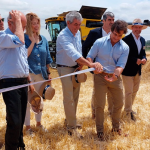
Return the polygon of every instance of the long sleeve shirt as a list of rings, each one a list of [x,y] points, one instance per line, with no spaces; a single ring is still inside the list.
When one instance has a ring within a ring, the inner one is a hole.
[[[0,32],[0,79],[9,78],[20,78],[27,77],[29,73],[29,68],[27,58],[27,50],[24,45],[15,34],[14,35],[8,27],[6,30]]]
[[[57,38],[56,45],[56,52],[57,50],[56,57],[56,63],[60,65],[73,66],[77,65],[77,64],[76,60],[80,58],[81,56],[82,58],[82,49],[81,40],[80,31],[78,31],[75,35],[75,37],[69,29],[67,26],[66,28],[62,30],[59,34]]]

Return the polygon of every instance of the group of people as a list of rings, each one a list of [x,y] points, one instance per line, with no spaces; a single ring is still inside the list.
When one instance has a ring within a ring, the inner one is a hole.
[[[74,12],[69,12],[66,16],[67,27],[59,33],[56,43],[56,57],[57,69],[60,76],[74,72],[75,69],[81,70],[84,64],[85,65],[96,68],[93,75],[93,80],[94,84],[91,104],[92,110],[92,118],[95,119],[97,135],[100,140],[105,140],[104,135],[104,109],[106,101],[106,94],[107,92],[108,108],[109,114],[111,115],[112,121],[112,132],[116,132],[120,135],[122,134],[122,130],[120,128],[120,118],[123,105],[124,103],[124,108],[126,115],[134,121],[136,121],[135,112],[132,108],[133,103],[137,92],[139,88],[141,73],[141,66],[145,64],[147,60],[145,50],[145,39],[140,36],[141,31],[147,28],[144,24],[143,26],[141,19],[134,19],[132,25],[128,25],[125,21],[121,20],[114,21],[114,14],[111,12],[105,12],[103,16],[103,26],[90,31],[86,39],[81,47],[81,38],[79,29],[82,21],[82,17],[80,13],[73,11]],[[79,95],[80,87],[80,83],[78,87],[74,87],[72,82],[71,77],[62,78],[61,78],[63,94],[63,100],[65,115],[66,116],[65,123],[69,135],[77,134],[82,139],[82,135],[79,134],[76,129],[81,126],[78,125],[76,119],[76,112]],[[124,84],[125,96],[125,102],[123,102],[123,86]],[[133,30],[130,34],[124,37],[127,32],[127,29]],[[95,65],[99,65],[99,71]]]
[[[140,35],[141,31],[146,28],[140,19],[135,19],[132,25],[128,26],[126,22],[122,20],[114,21],[114,14],[111,12],[104,13],[103,18],[103,27],[91,30],[85,42],[81,45],[80,25],[81,27],[82,17],[80,13],[73,10],[66,15],[66,21],[67,27],[60,32],[57,38],[56,45],[56,58],[57,68],[59,76],[65,75],[81,69],[85,65],[94,69],[93,80],[94,84],[91,105],[92,103],[92,118],[95,119],[96,125],[97,135],[100,140],[104,140],[104,130],[103,126],[104,120],[104,110],[106,99],[106,92],[109,106],[109,112],[112,118],[112,132],[116,132],[121,136],[121,130],[119,125],[121,112],[123,105],[123,84],[125,91],[125,107],[124,109],[131,119],[135,121],[135,113],[132,109],[133,102],[139,87],[141,72],[141,65],[143,65],[147,62],[145,51],[145,40]],[[4,18],[0,17],[0,89],[23,84],[51,79],[49,67],[49,64],[52,63],[52,59],[50,55],[48,43],[45,37],[40,34],[40,18],[34,13],[29,13],[25,15],[19,11],[11,11],[7,19],[8,24],[8,28],[4,31]],[[25,87],[2,93],[4,101],[6,105],[6,115],[7,125],[5,137],[5,150],[25,150],[25,145],[23,139],[23,125],[25,124],[27,133],[32,134],[32,130],[30,124],[30,105],[28,102],[28,95],[32,94],[34,91],[38,91],[41,86],[41,83]],[[64,124],[70,137],[76,134],[80,139],[83,136],[79,134],[76,129],[82,127],[81,125],[77,124],[76,113],[80,89],[80,82],[77,87],[73,87],[72,77],[70,76],[61,79],[63,95],[63,100],[65,116]],[[37,129],[38,128],[44,129],[41,123],[42,112],[35,115]],[[127,27],[133,31],[128,35],[122,39],[123,35],[127,33]],[[122,73],[122,78],[120,77]]]

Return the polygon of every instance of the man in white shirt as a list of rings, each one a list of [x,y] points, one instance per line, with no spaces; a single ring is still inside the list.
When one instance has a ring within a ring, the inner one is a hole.
[[[129,47],[130,49],[128,59],[125,67],[122,73],[122,77],[125,91],[125,107],[124,109],[133,121],[137,120],[136,119],[134,115],[135,113],[132,108],[133,103],[137,92],[139,88],[141,76],[141,67],[146,63],[147,59],[146,60],[145,45],[145,40],[144,38],[140,36],[140,34],[142,30],[147,28],[148,27],[143,25],[141,20],[139,19],[134,19],[132,25],[128,25],[128,29],[132,30],[132,32],[130,34],[123,38],[123,39]]]

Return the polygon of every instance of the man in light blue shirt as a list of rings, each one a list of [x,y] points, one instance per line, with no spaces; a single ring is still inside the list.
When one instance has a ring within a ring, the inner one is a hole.
[[[82,57],[82,53],[81,38],[79,29],[81,24],[82,18],[81,14],[75,11],[74,11],[72,12],[71,12],[66,15],[66,19],[67,27],[59,33],[56,43],[56,50],[57,52],[56,57],[56,61],[58,69],[59,76],[65,75],[66,74],[73,73],[78,66],[79,65],[78,71],[79,70],[80,70],[84,64],[85,65],[90,67],[94,67],[99,73],[102,69],[102,67],[100,63],[92,63],[88,61]],[[76,126],[77,128],[76,121],[76,112],[79,95],[80,88],[80,84],[77,88],[73,87],[72,79],[70,75],[70,77],[61,78],[63,93],[63,99],[64,107],[66,118],[66,125],[68,132],[69,136],[76,132]]]
[[[20,12],[18,11],[13,11],[9,13],[8,20],[8,28],[5,30],[0,32],[0,88],[6,88],[19,85],[26,84],[29,79],[29,69],[27,61],[27,49],[25,48],[24,41],[24,32],[23,32],[26,26],[26,19],[24,15]],[[24,150],[25,149],[25,145],[23,141],[23,126],[25,117],[27,101],[27,93],[28,87],[18,89],[2,93],[4,101],[6,105],[6,113],[7,127],[5,137],[5,150],[15,150],[20,149]]]
[[[111,93],[113,98],[113,102],[112,121],[112,131],[116,132],[120,135],[121,134],[121,130],[119,127],[119,123],[121,111],[123,104],[123,96],[122,81],[120,77],[120,75],[122,72],[126,64],[127,58],[128,58],[129,48],[127,44],[121,40],[123,33],[124,35],[127,31],[127,26],[126,22],[120,20],[116,20],[118,21],[115,21],[111,28],[111,32],[110,36],[108,36],[98,39],[94,44],[87,56],[87,61],[88,59],[91,63],[95,58],[95,62],[98,62],[102,64],[103,68],[103,73],[99,74],[98,75],[96,71],[93,72],[95,73],[94,78],[95,98],[96,118],[96,126],[98,138],[101,140],[104,140],[104,132],[103,128],[104,118],[104,110],[106,99],[106,93],[108,88]]]

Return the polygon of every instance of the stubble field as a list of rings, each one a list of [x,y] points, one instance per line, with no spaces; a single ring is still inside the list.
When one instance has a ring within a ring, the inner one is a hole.
[[[44,127],[48,130],[48,132],[44,132],[35,128],[35,120],[34,115],[35,114],[31,113],[31,124],[32,128],[35,132],[35,137],[30,137],[24,133],[24,139],[26,146],[26,150],[149,150],[150,148],[150,91],[149,87],[150,83],[150,52],[147,52],[147,56],[148,60],[147,65],[143,66],[142,73],[142,77],[139,91],[138,91],[133,108],[136,113],[137,122],[131,121],[126,115],[123,110],[121,117],[121,126],[123,133],[127,133],[128,135],[126,138],[125,136],[113,135],[111,132],[112,127],[111,123],[111,119],[108,114],[107,107],[107,103],[105,109],[105,115],[104,130],[106,139],[107,140],[103,142],[99,141],[96,135],[95,121],[91,119],[91,100],[93,83],[91,74],[87,73],[88,78],[86,82],[81,85],[80,95],[79,100],[77,112],[77,122],[82,124],[82,129],[78,130],[84,137],[83,139],[79,139],[74,136],[70,137],[67,133],[63,126],[65,117],[63,107],[61,83],[59,79],[52,81],[52,85],[56,91],[54,98],[50,101],[45,101],[44,104],[45,104],[42,119],[42,123]],[[1,94],[0,96],[0,149],[4,150],[6,123],[5,118],[6,114],[5,109],[5,105],[3,101]],[[58,77],[57,70],[51,70],[52,74],[52,78]]]

